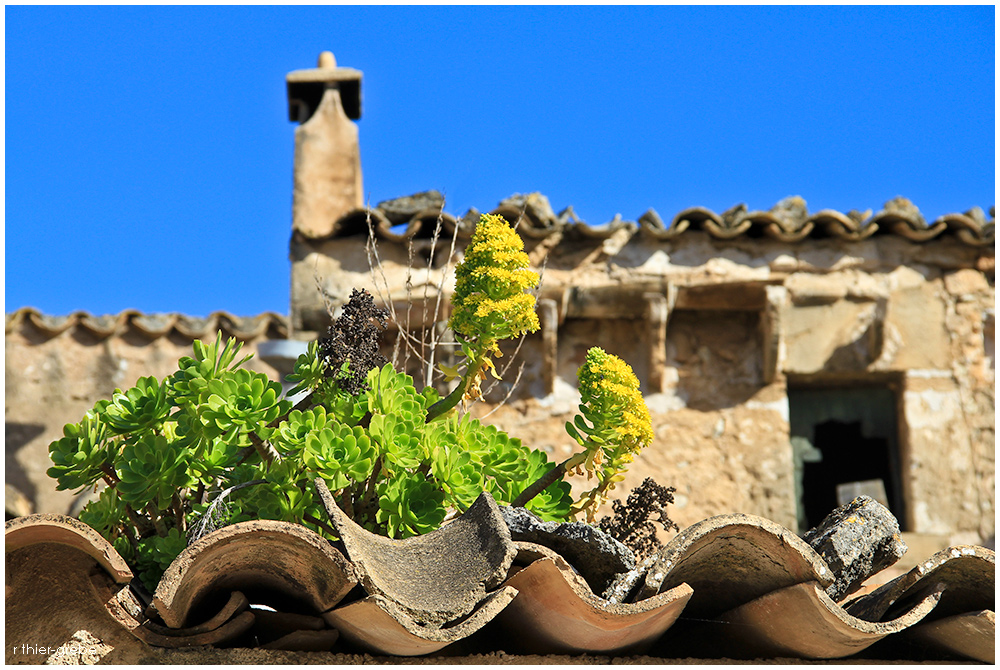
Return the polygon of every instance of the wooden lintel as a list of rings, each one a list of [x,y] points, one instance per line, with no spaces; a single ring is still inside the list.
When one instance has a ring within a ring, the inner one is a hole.
[[[648,388],[649,393],[662,393],[666,391],[667,375],[666,337],[668,320],[676,302],[677,294],[676,286],[669,286],[666,294],[649,292],[643,295],[646,302],[647,335],[649,371]]]

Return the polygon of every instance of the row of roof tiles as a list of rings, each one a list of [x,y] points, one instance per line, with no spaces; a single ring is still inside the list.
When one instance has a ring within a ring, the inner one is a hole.
[[[952,236],[962,244],[975,247],[993,247],[995,207],[990,208],[989,220],[981,208],[975,207],[963,213],[946,214],[929,223],[914,204],[901,196],[888,201],[878,213],[852,210],[846,213],[826,209],[810,214],[804,199],[798,196],[785,198],[768,211],[751,211],[741,203],[719,214],[702,207],[689,208],[677,213],[668,226],[654,209],[650,209],[635,222],[622,220],[620,216],[602,226],[592,226],[580,221],[570,207],[556,215],[544,194],[533,193],[525,195],[516,194],[502,201],[489,213],[501,215],[518,226],[519,233],[536,239],[558,233],[571,238],[605,239],[622,230],[628,230],[652,241],[672,240],[689,231],[703,230],[718,241],[741,238],[767,238],[789,243],[799,243],[811,238],[832,238],[854,242],[879,234],[891,234],[919,243]],[[338,219],[320,238],[366,234],[371,230],[381,239],[398,242],[417,237],[432,237],[441,233],[468,238],[481,214],[475,208],[458,218],[443,211],[444,199],[436,190],[378,203],[377,207],[355,210]]]
[[[24,307],[6,315],[6,333],[11,334],[28,324],[47,337],[54,337],[68,330],[81,328],[101,338],[136,332],[149,339],[155,339],[176,333],[190,340],[212,338],[220,329],[225,335],[247,340],[263,337],[283,339],[288,337],[289,329],[288,317],[272,312],[267,312],[251,317],[238,317],[224,311],[217,311],[204,318],[189,316],[177,313],[158,313],[148,314],[135,310],[125,310],[118,314],[96,316],[84,311],[78,311],[66,316],[46,315],[31,307]]]
[[[643,580],[624,602],[603,599],[564,556],[536,543],[513,541],[496,503],[485,493],[461,518],[430,534],[396,541],[366,532],[341,513],[326,490],[317,486],[342,542],[343,552],[305,527],[275,521],[252,521],[221,528],[190,545],[169,567],[147,607],[129,587],[133,573],[112,547],[92,529],[68,517],[38,515],[9,521],[6,530],[9,627],[12,605],[34,597],[39,579],[83,580],[94,585],[73,625],[86,626],[85,618],[105,611],[141,644],[162,647],[205,645],[369,652],[402,656],[487,652],[625,655],[640,653],[664,657],[837,659],[889,646],[892,658],[918,660],[957,658],[994,662],[995,556],[989,548],[966,546],[948,548],[872,593],[837,603],[827,594],[834,577],[824,559],[797,535],[765,519],[742,514],[714,517],[687,528],[650,560]],[[52,613],[21,609],[15,632],[43,642]],[[66,567],[82,555],[101,568],[96,572]],[[275,612],[249,606],[265,601]]]

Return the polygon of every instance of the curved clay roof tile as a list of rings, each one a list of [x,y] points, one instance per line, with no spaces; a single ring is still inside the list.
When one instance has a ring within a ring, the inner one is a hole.
[[[498,622],[518,648],[529,653],[584,653],[624,655],[644,651],[674,624],[693,593],[689,585],[683,584],[636,603],[613,603],[594,594],[584,579],[556,552],[540,545],[526,542],[516,542],[519,552],[516,561],[528,564],[507,580],[506,585],[516,588],[518,592],[513,602],[498,615]]]
[[[976,207],[962,214],[956,213],[942,215],[936,220],[935,224],[942,223],[966,245],[981,247],[992,246],[995,242],[995,224],[994,219],[986,220],[985,214],[981,208]]]
[[[439,239],[444,236],[450,237],[458,225],[455,217],[440,209],[429,208],[417,212],[408,223],[407,235],[412,228],[414,236],[426,238],[432,238],[436,233]]]
[[[273,594],[281,594],[294,601],[304,601],[319,614],[333,608],[357,583],[356,573],[352,565],[325,538],[301,525],[269,520],[256,520],[238,523],[216,530],[187,547],[170,565],[160,581],[154,595],[153,604],[164,622],[170,627],[179,628],[186,625],[196,606],[217,591],[240,591],[249,595],[256,590],[264,589]]]
[[[670,227],[666,227],[661,218],[654,208],[650,208],[643,215],[639,217],[639,223],[641,227],[641,233],[656,240],[670,240],[677,236],[688,228],[690,223],[687,219],[679,220],[675,218]]]
[[[747,210],[746,205],[741,203],[727,210],[721,216],[716,216],[702,220],[702,228],[715,238],[725,240],[732,239],[741,235],[749,230],[752,224],[751,220],[747,216]]]
[[[44,315],[34,308],[26,307],[6,315],[6,333],[15,332],[27,322],[49,337],[54,337],[70,329],[82,328],[102,338],[120,335],[133,328],[149,338],[154,339],[176,332],[189,339],[200,339],[213,338],[220,327],[226,334],[242,339],[248,339],[265,336],[272,330],[277,337],[288,337],[288,318],[273,312],[267,312],[251,317],[237,317],[225,312],[216,312],[204,318],[172,313],[144,314],[136,310],[126,310],[116,315],[94,316],[84,311],[78,311],[66,316]]]
[[[9,553],[25,547],[45,543],[55,543],[72,547],[88,555],[98,562],[118,584],[127,584],[132,580],[133,574],[125,561],[107,540],[91,527],[73,518],[56,514],[36,514],[13,519],[5,524],[5,552]]]
[[[131,325],[148,337],[153,339],[167,335],[174,327],[177,320],[177,314],[161,313],[154,314],[135,314],[131,320]]]
[[[720,655],[731,654],[737,657],[785,657],[815,659],[839,659],[859,653],[887,636],[904,630],[924,619],[938,604],[941,592],[930,593],[898,617],[889,622],[871,622],[850,615],[815,582],[803,582],[774,591],[719,616],[717,621],[726,624],[727,634],[719,640],[725,647],[719,649]]]
[[[803,582],[815,581],[825,588],[833,582],[834,576],[824,560],[800,537],[776,523],[764,518],[746,514],[733,514],[713,517],[692,525],[673,538],[658,554],[647,575],[639,597],[644,598],[686,582],[695,590],[687,609],[695,616],[708,617],[717,615],[775,590]]]
[[[871,210],[861,213],[853,210],[846,215],[840,212],[829,209],[824,209],[811,216],[808,220],[830,237],[834,237],[848,241],[861,241],[875,234],[879,228],[877,223],[871,223]]]
[[[512,227],[516,227],[517,231],[531,238],[538,239],[543,238],[557,231],[559,227],[555,222],[539,220],[530,209],[520,208],[512,204],[502,204],[488,213],[492,215],[502,216]]]

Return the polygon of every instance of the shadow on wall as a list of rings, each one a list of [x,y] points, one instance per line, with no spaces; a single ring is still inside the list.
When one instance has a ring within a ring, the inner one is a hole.
[[[5,483],[11,485],[24,495],[29,500],[34,500],[37,492],[35,486],[16,457],[17,453],[45,431],[45,426],[40,424],[30,424],[11,422],[5,422]]]

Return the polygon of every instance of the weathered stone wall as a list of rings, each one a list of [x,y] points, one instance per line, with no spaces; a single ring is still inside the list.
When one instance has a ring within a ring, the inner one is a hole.
[[[69,491],[55,491],[55,482],[45,474],[49,466],[48,445],[61,437],[64,424],[78,422],[97,400],[110,398],[116,389],[132,388],[139,377],[152,375],[161,379],[176,371],[179,357],[192,355],[193,338],[174,330],[152,335],[125,324],[108,332],[93,332],[74,316],[57,328],[40,327],[30,316],[8,324],[5,341],[5,480],[33,503],[33,512],[67,514],[79,509],[81,502]],[[243,352],[255,352],[260,342],[287,333],[283,318],[270,325],[262,323],[255,334],[248,337]],[[275,369],[256,356],[245,365],[278,379]],[[214,330],[206,328],[201,340],[214,341]]]

